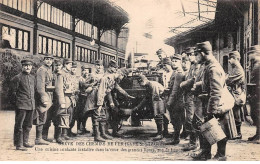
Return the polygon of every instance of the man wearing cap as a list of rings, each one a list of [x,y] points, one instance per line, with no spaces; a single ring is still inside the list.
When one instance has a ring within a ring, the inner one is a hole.
[[[166,113],[166,111],[164,101],[162,97],[162,95],[165,89],[161,84],[155,81],[150,81],[143,75],[139,75],[138,82],[140,85],[146,88],[146,95],[142,101],[132,110],[135,111],[141,108],[145,105],[149,105],[152,106],[153,114],[154,112],[154,117],[157,127],[157,135],[152,139],[155,141],[162,140],[164,137],[163,132],[163,128],[164,122],[168,122],[168,121],[164,114]]]
[[[182,68],[182,59],[181,55],[177,54],[176,53],[173,57],[172,55],[172,67],[175,71],[176,70],[173,74],[171,79],[170,92],[168,100],[166,102],[167,110],[169,111],[171,119],[171,122],[174,128],[174,133],[173,138],[169,141],[165,143],[168,145],[175,145],[179,143],[180,141],[180,132],[182,128],[184,119],[183,102],[182,91],[180,87],[180,83],[184,80],[185,76],[185,75]]]
[[[89,67],[83,65],[81,68],[82,71],[81,76],[79,80],[79,99],[77,105],[77,133],[80,134],[90,133],[91,132],[86,129],[86,122],[88,117],[83,114],[85,114],[84,109],[86,101],[86,99],[88,95],[92,90],[91,86],[91,82],[92,78],[90,74],[91,74],[91,68],[87,68]]]
[[[255,45],[251,47],[248,53],[249,57],[249,61],[251,61],[252,68],[251,77],[251,81],[249,81],[255,85],[251,86],[248,86],[249,98],[248,96],[249,103],[251,107],[251,116],[253,120],[253,122],[256,127],[256,134],[253,136],[248,138],[248,141],[250,141],[254,143],[260,143],[260,101],[260,45]],[[250,90],[252,92],[249,92],[249,88]]]
[[[164,66],[163,79],[164,87],[167,88],[168,88],[169,83],[171,76],[173,72],[173,71],[171,67],[171,60],[168,56],[167,58],[164,58],[163,62]]]
[[[38,145],[48,145],[49,143],[43,140],[43,126],[46,122],[47,116],[47,112],[51,106],[52,105],[53,93],[52,85],[53,81],[52,67],[53,61],[53,56],[50,54],[45,54],[43,62],[44,64],[37,70],[36,75],[36,109],[37,113],[35,122],[36,126],[36,135],[35,144]]]
[[[118,92],[127,98],[135,99],[135,97],[129,95],[125,90],[120,87],[120,83],[123,78],[128,76],[129,72],[130,74],[130,69],[125,68],[121,68],[120,70],[119,68],[115,76],[115,81],[114,88],[110,91],[112,92],[107,95],[109,109],[108,110],[108,117],[113,131],[112,132],[112,136],[115,137],[121,137],[123,136],[119,133],[118,132],[118,126],[120,122],[121,119],[119,113],[119,103],[117,100],[117,95],[116,93]]]
[[[69,137],[73,137],[77,136],[77,134],[72,132],[72,128],[74,127],[76,119],[77,114],[75,113],[77,113],[76,109],[77,109],[78,96],[79,90],[79,77],[77,75],[77,63],[78,62],[74,61],[73,60],[71,69],[72,79],[71,78],[73,85],[73,90],[71,98],[72,104],[74,104],[72,108],[71,115],[71,120],[72,118],[70,125],[69,124],[70,128],[68,131],[68,135]]]
[[[227,79],[226,80],[226,85],[230,87],[231,93],[235,94],[234,96],[243,94],[244,92],[244,95],[246,91],[245,80],[245,75],[244,70],[240,63],[240,53],[237,51],[233,51],[229,53],[229,62],[231,66],[232,70],[231,70],[229,75]],[[243,104],[244,106],[245,102],[236,102],[233,108],[233,112],[236,126],[238,137],[237,135],[236,139],[242,139],[241,128],[242,123],[243,119]]]
[[[15,116],[14,137],[14,146],[16,146],[16,150],[20,150],[25,151],[29,148],[33,147],[34,146],[29,143],[29,133],[32,127],[33,117],[33,113],[35,109],[35,101],[34,97],[35,91],[35,78],[34,76],[30,74],[32,68],[33,62],[31,58],[27,57],[28,58],[24,58],[21,62],[22,66],[22,72],[12,78],[11,83],[11,88],[12,94],[11,98],[13,103],[15,107]]]
[[[205,71],[204,73],[201,88],[202,86],[202,92],[206,94],[206,95],[203,101],[204,104],[203,107],[205,106],[204,115],[205,122],[209,121],[214,116],[220,118],[222,120],[224,115],[222,114],[217,113],[221,96],[221,94],[223,91],[225,83],[225,73],[222,67],[218,61],[217,61],[213,55],[212,48],[212,47],[209,41],[205,41],[207,42],[198,43],[196,46],[198,55],[200,55],[200,60],[205,63]],[[202,160],[206,160],[211,158],[211,145],[206,141],[204,142],[203,143],[203,148],[201,151],[191,155],[194,159]],[[226,148],[227,138],[225,138],[217,142],[217,153],[214,157],[215,160],[226,160]]]
[[[192,121],[194,114],[194,107],[195,109],[194,102],[194,96],[191,91],[192,88],[196,77],[199,70],[200,66],[197,62],[194,53],[194,49],[193,47],[189,47],[186,51],[187,57],[188,57],[191,64],[190,68],[186,76],[185,77],[185,81],[183,81],[180,85],[184,92],[184,99],[185,119],[184,130],[185,128],[184,136],[182,137],[186,137],[186,140],[189,140],[189,143],[185,146],[183,150],[185,151],[189,150],[193,150],[197,148],[197,144],[196,141],[197,139],[194,134],[194,130],[192,125]]]
[[[74,85],[72,80],[73,78],[71,72],[72,64],[72,60],[70,59],[64,59],[63,64],[62,76],[59,80],[63,81],[62,82],[58,82],[63,89],[63,93],[62,97],[64,97],[65,107],[66,110],[65,111],[68,115],[69,113],[69,124],[68,126],[72,124],[73,113],[73,109],[75,106],[76,105],[74,100],[73,97]],[[70,138],[68,135],[68,128],[62,128],[62,132],[61,137],[66,140],[69,140]]]

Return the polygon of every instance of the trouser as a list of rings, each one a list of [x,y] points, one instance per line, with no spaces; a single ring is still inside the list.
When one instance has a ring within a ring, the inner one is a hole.
[[[29,133],[32,127],[33,119],[33,110],[28,110],[16,109],[15,112],[15,118],[14,135],[14,145],[17,147],[21,147],[24,143],[28,143],[29,135]]]
[[[44,138],[48,138],[48,133],[50,125],[51,127],[51,122],[56,118],[54,118],[56,114],[55,115],[56,109],[55,111],[55,106],[53,106],[55,105],[51,106],[49,110],[47,112],[45,124],[43,125],[43,129],[42,134]]]
[[[185,110],[185,119],[184,128],[188,134],[193,131],[192,122],[194,114],[194,100],[193,102],[194,96],[188,93],[188,94],[184,96],[185,100],[184,108]]]
[[[120,119],[119,108],[117,107],[112,108],[114,109],[110,108],[108,109],[107,112],[107,118],[109,121],[111,128],[112,126],[113,133],[116,133],[118,130],[118,126],[120,123],[121,117]]]
[[[256,135],[259,135],[260,137],[260,104],[259,100],[254,100],[256,101],[252,101],[250,102],[251,110],[251,117],[255,126],[256,126]]]
[[[156,134],[161,135],[164,131],[164,134],[168,133],[168,126],[169,122],[168,119],[163,115],[165,114],[159,114],[154,117],[155,121],[155,122],[157,126],[158,133]]]
[[[173,106],[175,107],[171,107],[173,108],[171,112],[170,110],[171,120],[172,118],[171,122],[174,128],[174,132],[176,139],[179,139],[180,132],[184,123],[184,114],[183,114],[184,112],[183,107]]]

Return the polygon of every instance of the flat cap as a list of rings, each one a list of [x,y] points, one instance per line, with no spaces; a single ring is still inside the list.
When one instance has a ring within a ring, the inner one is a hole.
[[[258,53],[259,56],[260,54],[260,45],[256,45],[249,47],[249,49],[248,53],[253,53],[254,52]]]
[[[163,64],[171,64],[171,59],[168,57],[164,58],[163,59]]]
[[[195,47],[189,47],[185,49],[185,53],[187,54],[194,53]]]
[[[101,60],[96,60],[95,63],[95,65],[103,65],[103,61]]]
[[[171,56],[171,60],[175,59],[182,60],[182,56],[179,54],[173,54],[175,55]]]
[[[52,58],[53,59],[54,58],[52,54],[46,53],[44,54],[44,58]]]
[[[197,43],[195,51],[198,52],[203,52],[212,51],[212,47],[209,41],[204,41],[206,42]]]
[[[116,60],[113,59],[112,58],[109,62],[108,66],[111,67],[118,68],[118,65]]]
[[[142,75],[138,75],[137,81],[140,82],[144,82],[142,81],[148,80],[146,76]]]
[[[72,68],[77,68],[77,63],[78,62],[74,61],[72,63]]]
[[[31,56],[27,55],[29,56],[25,56],[21,61],[21,64],[24,65],[32,65],[34,63]]]
[[[66,64],[74,62],[70,59],[70,58],[66,58],[63,60],[63,64]]]
[[[54,61],[55,65],[62,65],[62,61],[60,60],[56,60]]]
[[[229,59],[231,57],[240,58],[241,57],[239,52],[237,51],[231,51],[229,54]]]

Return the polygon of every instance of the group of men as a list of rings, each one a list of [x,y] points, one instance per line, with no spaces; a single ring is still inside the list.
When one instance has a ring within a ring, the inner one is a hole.
[[[82,77],[76,76],[77,63],[69,59],[64,59],[63,62],[59,60],[54,60],[53,55],[47,54],[44,57],[42,66],[37,71],[35,76],[31,74],[33,63],[32,57],[26,57],[21,61],[22,67],[22,72],[14,77],[11,82],[12,102],[16,108],[15,111],[14,144],[17,150],[25,151],[29,148],[35,146],[29,143],[29,133],[33,124],[36,125],[36,134],[35,145],[46,145],[53,141],[48,134],[52,122],[54,126],[54,138],[57,143],[61,143],[65,140],[69,140],[77,135],[71,131],[77,119],[77,134],[90,133],[85,129],[88,116],[92,118],[94,141],[104,142],[113,137],[120,137],[118,130],[118,109],[113,100],[112,90],[116,89],[128,98],[135,99],[122,89],[118,84],[129,72],[127,68],[118,69],[117,61],[111,59],[105,73],[102,60],[95,61],[95,71],[91,72],[91,69],[82,65]],[[113,130],[112,136],[108,134],[108,121],[109,119]]]
[[[174,132],[171,141],[166,141],[165,145],[174,145],[179,144],[181,137],[190,142],[184,146],[183,150],[188,151],[195,150],[191,157],[198,160],[206,160],[211,159],[211,145],[202,134],[200,129],[201,125],[215,117],[222,121],[228,122],[226,112],[233,112],[230,116],[234,117],[234,122],[237,136],[230,136],[230,131],[235,129],[223,129],[227,137],[217,142],[217,153],[214,157],[215,160],[226,160],[226,145],[228,139],[242,139],[241,128],[242,120],[254,120],[254,124],[257,128],[256,133],[257,134],[247,139],[255,143],[259,143],[260,136],[259,129],[259,71],[260,45],[252,46],[248,53],[253,69],[251,77],[252,81],[255,85],[254,93],[250,93],[251,97],[249,101],[251,106],[251,112],[246,111],[244,107],[246,102],[245,97],[246,93],[245,74],[240,62],[240,53],[236,51],[229,52],[228,59],[232,69],[227,75],[219,62],[215,59],[210,42],[206,41],[207,42],[197,43],[195,48],[189,47],[182,55],[176,54],[163,60],[165,70],[165,74],[164,84],[168,83],[166,88],[158,82],[150,81],[142,74],[139,78],[139,84],[146,87],[147,91],[147,96],[133,110],[138,110],[146,103],[151,103],[154,113],[154,117],[157,127],[157,134],[153,140],[160,140],[168,135],[168,125],[169,121],[173,124]],[[232,109],[221,109],[227,102],[233,102],[224,96],[225,89],[232,94],[234,104]],[[221,101],[225,100],[225,103]]]

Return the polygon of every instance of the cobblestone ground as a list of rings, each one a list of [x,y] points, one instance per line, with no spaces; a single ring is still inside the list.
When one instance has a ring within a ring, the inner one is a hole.
[[[132,127],[128,125],[128,122],[124,122],[121,132],[126,133],[126,138],[122,139],[114,139],[103,144],[98,143],[94,141],[90,134],[85,135],[81,135],[61,145],[54,143],[44,146],[38,146],[38,145],[26,152],[16,151],[12,143],[14,120],[14,111],[0,111],[0,122],[1,126],[0,141],[0,160],[26,160],[30,161],[35,160],[48,161],[62,160],[66,161],[71,160],[75,160],[80,161],[89,160],[93,161],[97,160],[101,161],[110,160],[126,160],[153,161],[176,160],[180,161],[183,160],[188,161],[192,160],[189,156],[189,152],[184,152],[180,149],[188,142],[182,140],[178,146],[172,146],[164,145],[163,142],[153,142],[151,139],[151,135],[156,132],[155,123],[152,121],[145,121],[141,127]],[[242,140],[233,141],[229,141],[227,147],[227,156],[229,161],[236,161],[240,160],[245,161],[260,160],[260,144],[247,143],[246,139],[254,134],[256,128],[251,127],[244,123],[242,128],[243,138]],[[35,137],[35,125],[30,133],[30,140],[33,144]],[[91,120],[88,120],[86,129],[91,130]],[[52,125],[49,136],[53,136],[53,127]],[[216,144],[213,147],[213,155],[216,151]],[[76,127],[72,130],[76,133]],[[168,129],[173,129],[170,125]]]

